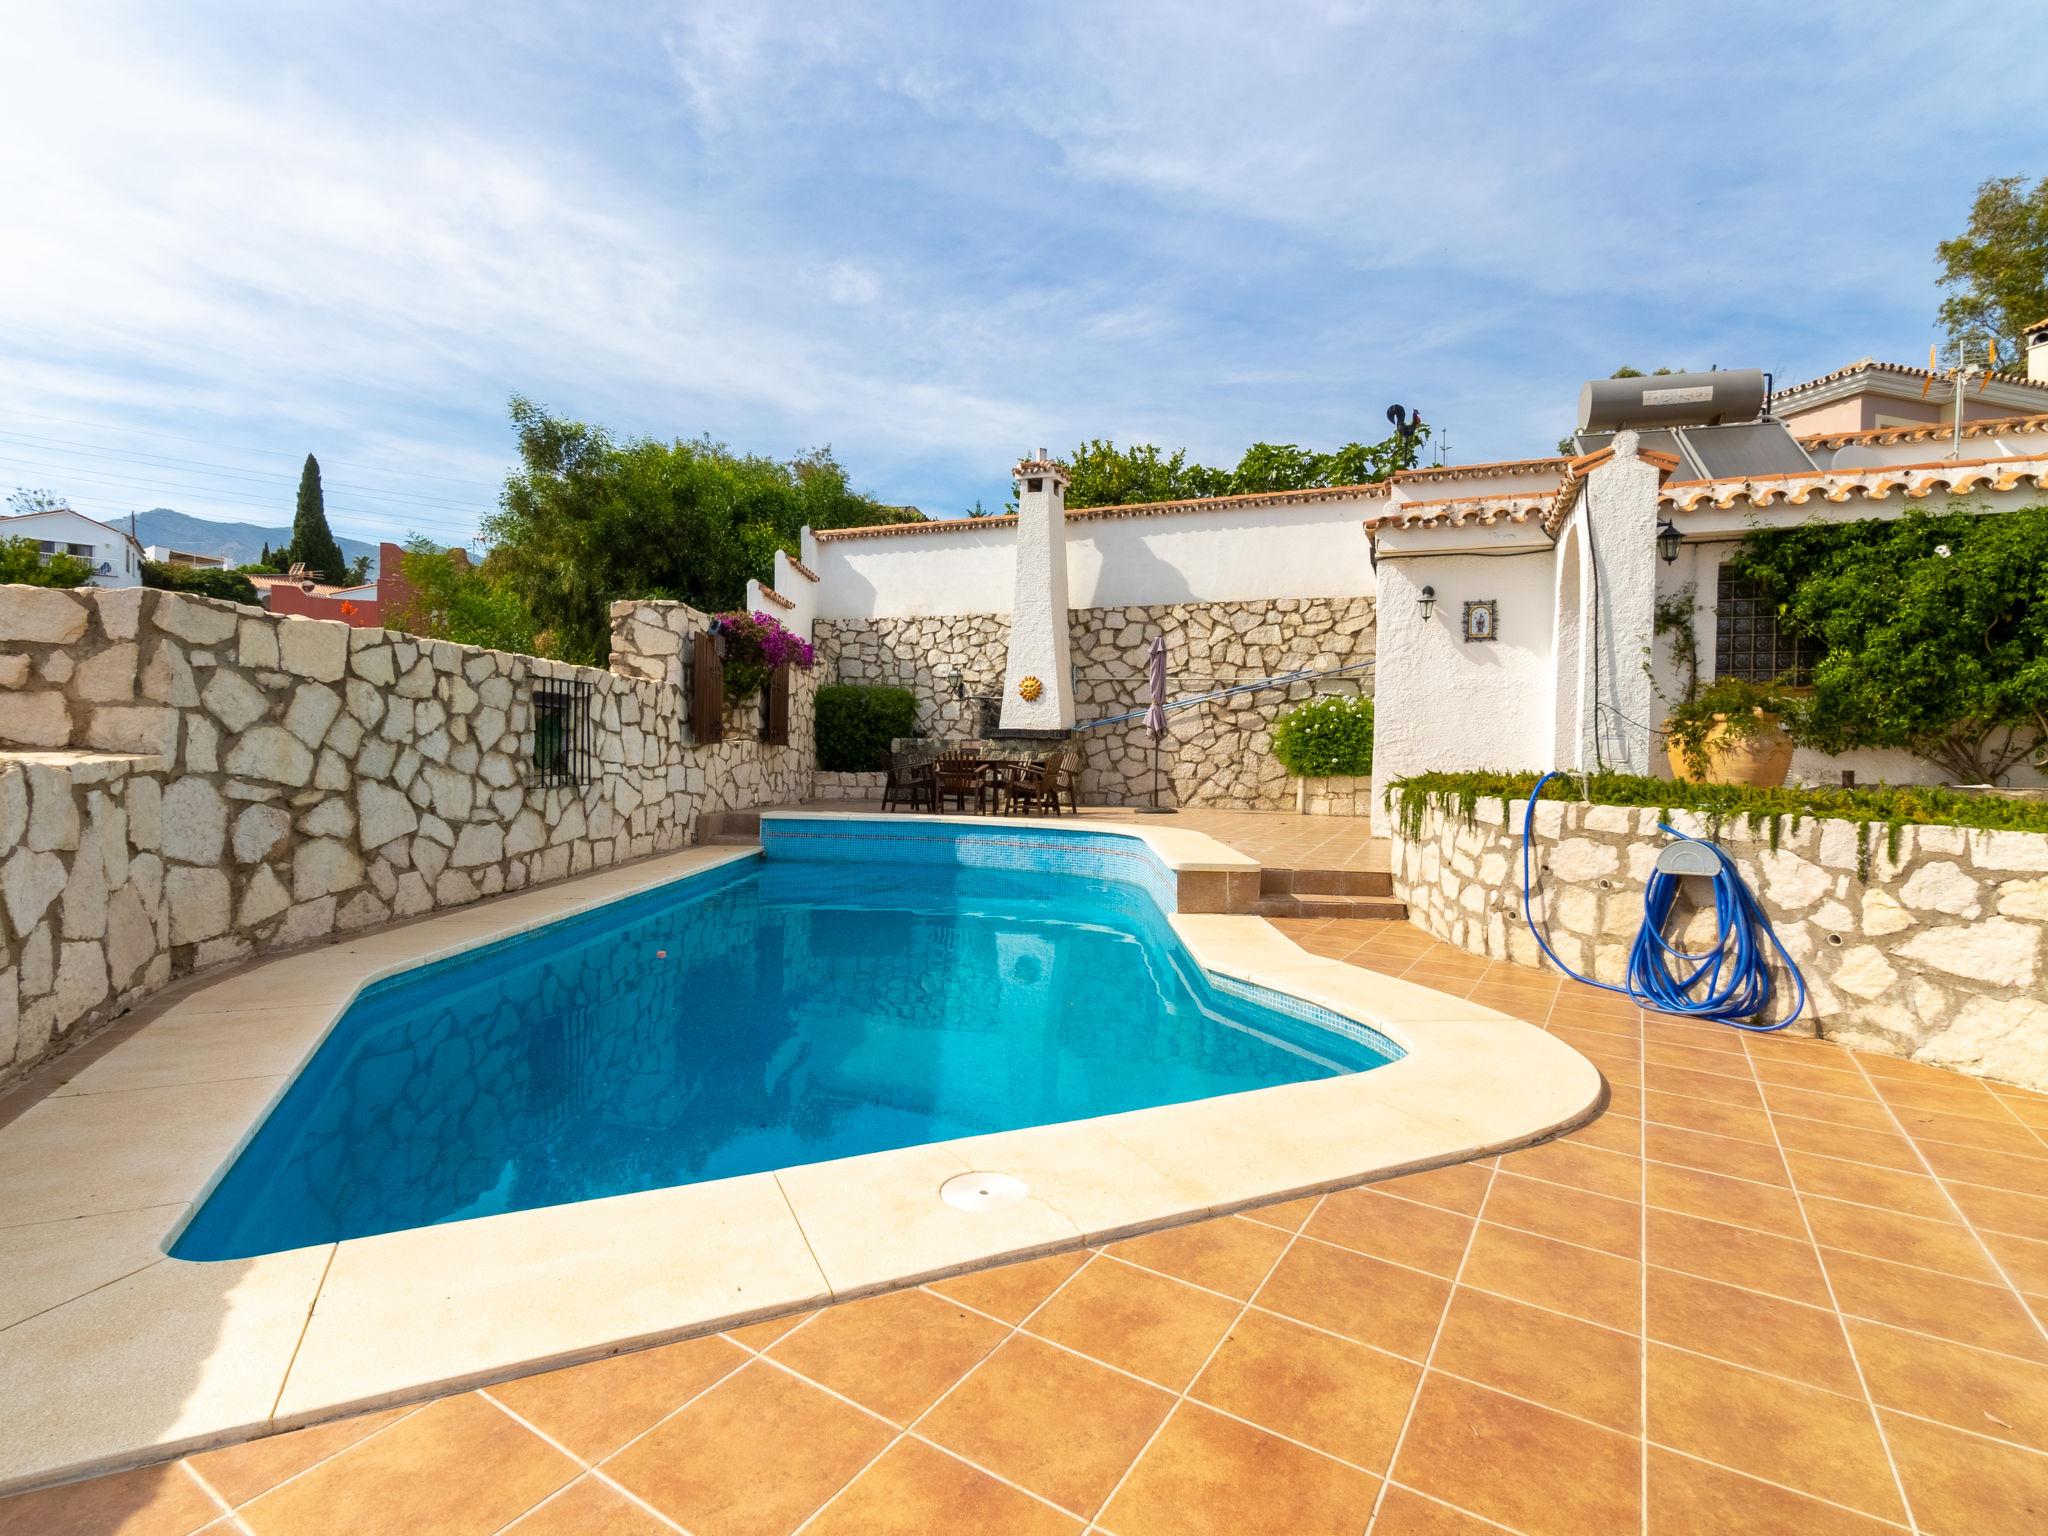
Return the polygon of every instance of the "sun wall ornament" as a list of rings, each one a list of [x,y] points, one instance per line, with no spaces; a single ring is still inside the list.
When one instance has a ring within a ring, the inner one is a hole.
[[[1033,675],[1021,679],[1018,686],[1018,695],[1028,703],[1039,699],[1044,687],[1039,678]]]

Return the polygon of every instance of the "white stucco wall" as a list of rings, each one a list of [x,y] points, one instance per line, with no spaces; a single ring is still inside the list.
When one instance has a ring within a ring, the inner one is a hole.
[[[123,532],[66,508],[47,511],[0,517],[0,538],[25,538],[41,543],[55,543],[60,552],[69,552],[69,546],[89,546],[93,552],[87,557],[94,568],[93,585],[108,588],[134,587],[140,585],[140,552]]]
[[[1187,602],[1261,601],[1278,597],[1351,597],[1372,595],[1374,582],[1363,522],[1379,502],[1349,498],[1116,517],[1070,516],[1066,524],[1068,591],[1073,607],[1143,606]],[[988,527],[963,520],[931,531],[815,539],[819,618],[847,620],[1011,612],[1015,523],[1007,519]]]

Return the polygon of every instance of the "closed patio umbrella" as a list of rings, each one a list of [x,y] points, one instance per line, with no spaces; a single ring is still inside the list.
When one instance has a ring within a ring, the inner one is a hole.
[[[1144,718],[1144,726],[1153,744],[1154,770],[1149,811],[1160,812],[1164,809],[1158,803],[1159,777],[1159,746],[1166,731],[1167,645],[1163,636],[1155,636],[1150,648],[1146,665],[1149,701]]]

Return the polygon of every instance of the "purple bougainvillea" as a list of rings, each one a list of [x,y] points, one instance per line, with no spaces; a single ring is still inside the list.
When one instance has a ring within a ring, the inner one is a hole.
[[[808,672],[815,660],[814,647],[770,614],[735,612],[713,616],[710,629],[725,640],[724,677],[728,696],[737,699],[746,699],[758,691],[776,667],[789,666]]]

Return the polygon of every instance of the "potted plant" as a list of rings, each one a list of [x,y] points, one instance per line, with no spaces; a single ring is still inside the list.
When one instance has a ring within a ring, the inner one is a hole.
[[[1666,753],[1674,778],[1769,787],[1784,784],[1795,746],[1782,722],[1795,705],[1791,696],[1777,684],[1723,677],[1694,690],[1668,714],[1663,726]]]
[[[731,612],[713,616],[710,630],[724,640],[723,679],[728,702],[743,702],[755,696],[777,668],[787,665],[806,672],[814,663],[814,647],[766,613]]]

